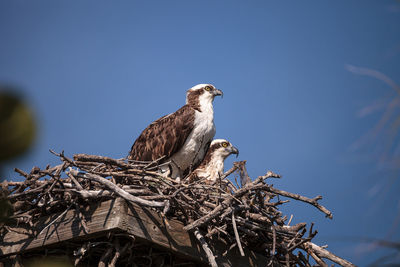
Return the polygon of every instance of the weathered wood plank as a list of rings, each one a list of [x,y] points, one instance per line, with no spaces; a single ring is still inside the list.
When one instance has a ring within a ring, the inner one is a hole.
[[[165,223],[158,213],[147,208],[143,208],[135,204],[129,204],[125,200],[118,198],[119,199],[106,201],[98,204],[89,206],[87,210],[81,210],[90,233],[86,233],[79,222],[79,218],[76,210],[70,210],[62,216],[42,233],[36,237],[30,237],[24,234],[12,232],[7,233],[0,242],[0,257],[7,256],[49,245],[53,245],[68,240],[73,240],[77,238],[89,239],[106,233],[110,231],[122,231],[132,234],[140,241],[155,245],[182,256],[198,262],[207,263],[207,259],[200,246],[194,236],[183,229],[183,225],[180,221],[169,220]],[[217,262],[221,266],[264,266],[267,261],[265,257],[254,253],[248,250],[245,250],[246,257],[241,257],[235,249],[230,252],[223,258],[222,254],[227,248],[221,244],[213,244],[214,252]],[[53,215],[41,218],[38,229],[39,232],[62,213],[62,212]],[[24,230],[19,227],[19,231]]]
[[[135,236],[159,245],[177,253],[196,260],[200,259],[204,262],[208,262],[207,258],[196,238],[183,229],[184,225],[179,221],[168,220],[167,226],[159,215],[136,205],[125,204],[125,212],[126,216],[120,221],[122,228]],[[239,253],[234,249],[228,253],[225,257],[221,255],[227,248],[221,243],[214,243],[213,246],[217,262],[221,266],[265,266],[267,262],[267,258],[246,249],[244,249],[246,257],[241,257]]]
[[[70,210],[44,231],[36,237],[31,237],[26,234],[13,232],[9,232],[3,236],[0,245],[0,256],[18,253],[18,252],[27,250],[60,242],[74,238],[88,235],[88,237],[110,230],[118,229],[119,223],[121,216],[121,210],[122,206],[120,201],[115,200],[112,200],[89,206],[87,210],[81,210],[86,222],[90,233],[86,233],[79,222],[79,218],[76,210]],[[45,227],[59,216],[62,212],[40,218],[36,229],[38,233]],[[17,228],[16,231],[28,233],[28,231],[23,228]]]

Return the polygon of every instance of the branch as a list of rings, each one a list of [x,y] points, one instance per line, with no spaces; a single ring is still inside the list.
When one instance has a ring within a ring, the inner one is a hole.
[[[267,191],[283,196],[302,201],[310,204],[314,206],[321,211],[327,215],[325,216],[331,219],[333,218],[333,217],[332,213],[326,208],[318,203],[317,201],[323,198],[321,197],[323,196],[318,196],[312,199],[302,196],[298,194],[291,193],[281,190],[274,188],[271,186],[270,188],[269,186]]]
[[[236,224],[235,215],[234,217],[234,212],[232,212],[232,224],[235,236],[236,241],[241,255],[243,257],[245,256],[240,240]]]
[[[328,259],[344,267],[355,267],[356,265],[346,260],[341,258],[321,247],[311,242],[307,242],[303,244],[306,250],[309,249],[313,250],[313,252],[315,252],[317,256]]]
[[[142,199],[138,197],[136,197],[128,193],[110,181],[98,175],[87,173],[84,174],[77,171],[78,170],[71,169],[69,172],[76,177],[78,177],[86,179],[93,180],[105,186],[109,189],[113,191],[120,196],[128,201],[146,206],[153,207],[164,207],[164,203],[162,202],[150,201]]]
[[[212,267],[218,267],[217,263],[216,263],[214,254],[213,253],[209,247],[204,237],[200,232],[198,228],[197,227],[194,231],[194,234],[197,239],[200,243],[203,249],[207,256],[209,262]]]

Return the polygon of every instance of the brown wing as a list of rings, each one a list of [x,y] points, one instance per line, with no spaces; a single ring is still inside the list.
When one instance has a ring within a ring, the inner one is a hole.
[[[195,110],[187,105],[185,105],[174,113],[164,116],[150,124],[141,134],[136,140],[133,145],[128,156],[128,159],[146,161],[152,161],[160,158],[164,156],[168,158],[175,153],[182,147],[193,128],[195,115]]]

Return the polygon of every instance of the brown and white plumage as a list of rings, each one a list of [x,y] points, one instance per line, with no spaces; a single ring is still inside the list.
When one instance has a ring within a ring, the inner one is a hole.
[[[224,169],[224,161],[229,155],[234,154],[239,155],[239,150],[226,140],[222,139],[216,139],[212,141],[207,153],[202,162],[188,177],[188,181],[189,183],[197,180],[204,179],[206,183],[214,183],[219,177],[223,175]]]
[[[213,100],[215,96],[222,95],[222,91],[218,90],[212,84],[199,84],[188,90],[186,96],[186,104],[174,113],[164,116],[150,124],[135,141],[128,156],[130,160],[153,161],[164,157],[161,162],[170,162],[167,168],[163,167],[162,171],[165,172],[173,178],[180,178],[187,174],[197,166],[203,159],[210,143],[215,134],[215,129],[213,117]]]

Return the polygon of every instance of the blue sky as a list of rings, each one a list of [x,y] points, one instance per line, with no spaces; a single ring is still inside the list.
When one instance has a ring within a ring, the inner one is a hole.
[[[321,194],[324,198],[321,203],[334,212],[334,220],[328,220],[314,208],[302,203],[291,202],[283,211],[294,216],[294,221],[315,222],[319,233],[315,241],[320,244],[328,244],[331,251],[362,266],[377,258],[382,251],[370,251],[358,242],[362,238],[378,238],[400,241],[399,221],[400,207],[398,167],[384,165],[379,159],[384,133],[354,149],[354,144],[377,124],[383,113],[385,103],[397,96],[394,90],[378,79],[352,73],[345,68],[347,64],[378,70],[400,84],[400,2],[395,0],[373,1],[108,1],[39,1],[5,0],[0,2],[0,83],[10,83],[18,86],[35,111],[39,126],[39,136],[30,154],[6,165],[7,179],[20,180],[12,171],[15,166],[29,171],[33,165],[58,164],[57,159],[47,149],[64,150],[69,155],[76,153],[99,154],[118,158],[126,156],[134,140],[149,123],[161,116],[174,111],[184,104],[186,90],[199,83],[211,83],[224,91],[224,98],[215,99],[216,138],[229,139],[240,151],[239,160],[247,160],[248,171],[253,178],[270,170],[283,174],[283,179],[273,181],[278,188],[311,197]],[[361,110],[371,107],[375,103],[381,103],[381,108],[364,117],[358,115]],[[228,169],[234,159],[226,161]]]

